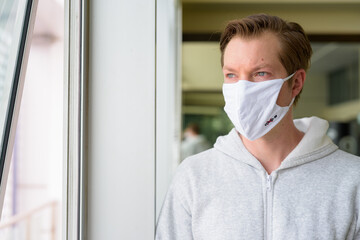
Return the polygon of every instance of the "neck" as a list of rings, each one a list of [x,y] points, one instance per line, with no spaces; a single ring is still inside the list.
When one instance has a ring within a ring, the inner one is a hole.
[[[304,135],[304,133],[298,130],[294,125],[291,111],[289,111],[279,123],[268,133],[262,137],[253,141],[251,141],[244,137],[240,135],[240,139],[241,138],[244,145],[250,153],[258,159],[268,173],[269,174],[280,166],[281,163],[286,157],[298,144],[301,140]]]

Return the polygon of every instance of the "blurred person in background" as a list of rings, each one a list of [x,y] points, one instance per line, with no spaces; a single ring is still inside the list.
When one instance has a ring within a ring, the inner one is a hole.
[[[183,140],[181,144],[181,160],[183,160],[188,157],[196,154],[206,150],[210,148],[210,145],[206,138],[201,134],[200,133],[200,128],[198,124],[194,123],[191,123],[187,125],[187,126],[184,130],[183,136]]]

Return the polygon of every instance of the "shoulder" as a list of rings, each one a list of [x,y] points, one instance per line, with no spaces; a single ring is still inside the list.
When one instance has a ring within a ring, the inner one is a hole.
[[[181,177],[185,177],[185,175],[197,175],[204,171],[204,169],[207,169],[217,162],[221,157],[219,159],[219,151],[213,148],[206,150],[197,154],[191,156],[184,159],[178,167],[177,172],[176,170],[176,175],[181,175]]]
[[[225,169],[232,168],[235,160],[229,157],[220,151],[215,148],[211,148],[202,152],[189,157],[182,161],[178,167],[172,182],[173,182],[174,187],[188,186],[196,186],[203,183],[208,182],[208,178],[216,178],[221,175]]]
[[[170,202],[177,198],[177,201],[181,202],[183,206],[187,209],[191,209],[191,204],[193,201],[194,196],[199,190],[200,182],[204,182],[203,181],[205,175],[204,172],[207,167],[207,163],[214,159],[214,155],[216,155],[216,151],[213,148],[200,153],[189,157],[182,161],[176,170],[175,174],[172,179],[170,186],[167,193],[167,198]]]
[[[327,157],[330,162],[327,164],[331,165],[329,167],[333,169],[334,174],[343,179],[345,178],[349,180],[349,182],[352,182],[356,184],[360,187],[360,157],[354,155],[338,149]]]
[[[208,173],[214,170],[219,170],[219,167],[225,167],[229,165],[232,165],[235,160],[222,152],[215,148],[211,148],[201,152],[192,156],[188,157],[182,161],[177,170],[181,173],[185,172],[188,173],[193,173],[200,174],[204,172]]]
[[[353,168],[357,170],[360,170],[360,157],[346,152],[342,150],[338,149],[339,150],[334,151],[329,157],[331,160],[337,163],[337,165],[342,166],[346,168]]]

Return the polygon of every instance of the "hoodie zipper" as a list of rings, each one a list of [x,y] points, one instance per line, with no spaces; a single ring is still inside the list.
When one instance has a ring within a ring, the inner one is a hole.
[[[267,240],[271,240],[272,238],[272,215],[273,199],[272,194],[273,196],[273,180],[271,175],[266,174],[267,176],[266,198],[266,213],[265,238]]]

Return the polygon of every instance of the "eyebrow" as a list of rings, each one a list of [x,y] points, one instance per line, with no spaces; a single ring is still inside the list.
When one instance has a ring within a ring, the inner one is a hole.
[[[232,71],[236,71],[236,70],[230,67],[224,65],[222,68],[224,70],[228,70],[234,72]]]
[[[260,69],[268,67],[273,67],[269,64],[260,64],[262,65],[255,66],[252,71],[256,71]],[[225,70],[231,71],[235,71],[237,70],[233,68],[228,66],[224,65],[222,69]]]
[[[255,71],[256,71],[263,68],[272,67],[270,64],[262,64],[260,65],[255,67],[254,70]]]

